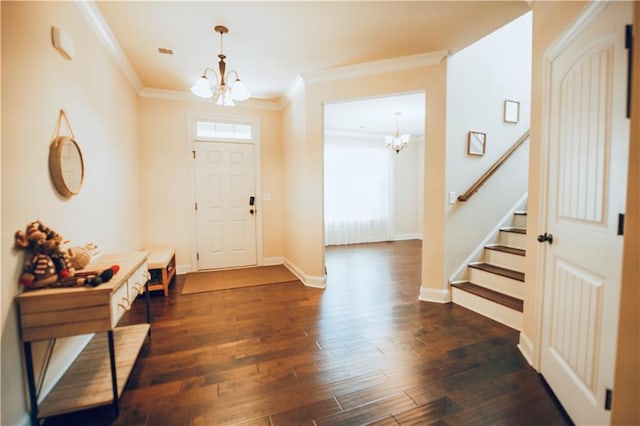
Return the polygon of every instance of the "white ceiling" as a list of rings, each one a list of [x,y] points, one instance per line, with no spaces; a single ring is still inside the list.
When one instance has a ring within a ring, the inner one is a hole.
[[[228,69],[236,70],[255,99],[277,102],[299,75],[373,61],[442,50],[454,53],[473,43],[529,10],[528,3],[518,0],[495,1],[259,1],[255,2],[243,1],[96,1],[98,9],[144,87],[187,92],[206,67],[216,68],[220,47],[220,36],[212,30],[215,25],[226,25],[230,32],[224,36],[224,50]],[[157,48],[174,49],[175,56],[160,55]],[[391,117],[392,129],[396,126],[393,111],[386,110],[383,115]],[[401,117],[401,123],[411,126],[409,119]]]
[[[415,94],[406,94],[368,99],[356,100],[325,105],[324,113],[325,129],[336,132],[353,133],[358,133],[381,136],[394,133],[396,126],[396,119],[395,112],[401,113],[398,120],[401,133],[408,133],[416,136],[424,134],[425,107],[425,94],[420,92]]]

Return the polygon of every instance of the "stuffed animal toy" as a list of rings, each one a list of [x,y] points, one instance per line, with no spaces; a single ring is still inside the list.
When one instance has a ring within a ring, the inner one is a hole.
[[[66,252],[70,260],[72,266],[77,270],[82,269],[88,265],[91,259],[91,255],[86,247],[70,247]]]
[[[108,282],[119,270],[119,265],[112,265],[111,267],[101,270],[96,270],[78,271],[74,277],[61,280],[55,283],[54,286],[59,287],[71,287],[88,285],[89,286],[95,287],[105,282]]]
[[[27,288],[39,288],[54,284],[60,279],[66,279],[74,276],[75,270],[71,264],[68,256],[62,249],[63,238],[59,234],[43,224],[39,221],[35,221],[28,224],[25,232],[19,230],[15,234],[15,247],[21,249],[25,249],[27,253],[20,282]]]
[[[15,234],[15,247],[21,249],[25,249],[27,253],[20,282],[26,289],[36,289],[45,287],[96,286],[111,279],[119,271],[119,266],[115,265],[102,270],[88,270],[76,271],[76,267],[81,270],[90,262],[90,256],[87,249],[81,248],[74,250],[65,251],[61,248],[63,237],[37,220],[28,224],[25,232],[19,230]]]

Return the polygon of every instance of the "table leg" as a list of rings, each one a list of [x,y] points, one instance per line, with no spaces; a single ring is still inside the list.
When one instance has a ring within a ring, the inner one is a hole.
[[[109,351],[110,363],[112,379],[113,401],[112,405],[117,418],[119,415],[119,400],[117,382],[117,375],[115,353],[114,337],[113,330],[108,330],[108,339]]]
[[[23,345],[24,349],[26,373],[27,373],[28,388],[30,403],[30,417],[31,425],[35,426],[39,425],[38,420],[38,407],[36,390],[35,385],[35,381],[31,346],[31,342],[24,342]]]
[[[148,280],[145,284],[145,294],[146,310],[146,314],[147,322],[150,326],[151,324],[151,320],[150,303],[149,286],[149,282]],[[151,335],[151,327],[149,327],[148,334],[149,338]]]

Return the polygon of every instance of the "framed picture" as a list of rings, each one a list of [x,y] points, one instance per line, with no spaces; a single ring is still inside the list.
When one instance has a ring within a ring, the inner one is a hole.
[[[474,155],[481,156],[485,154],[486,150],[486,134],[484,133],[473,131],[469,131],[468,136],[467,151],[469,155]]]
[[[504,100],[504,122],[511,123],[519,123],[519,102],[510,100]]]

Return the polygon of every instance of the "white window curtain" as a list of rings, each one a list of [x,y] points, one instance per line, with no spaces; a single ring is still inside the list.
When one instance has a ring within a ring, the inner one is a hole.
[[[325,245],[334,245],[384,241],[389,240],[390,214],[390,194],[389,151],[383,144],[375,145],[326,143],[324,163],[325,197]]]

